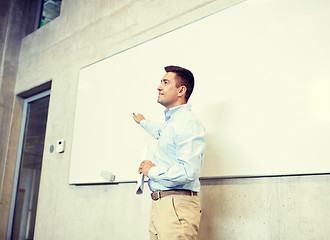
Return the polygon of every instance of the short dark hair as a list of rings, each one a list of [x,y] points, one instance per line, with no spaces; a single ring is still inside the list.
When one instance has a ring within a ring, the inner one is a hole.
[[[167,66],[164,68],[166,72],[171,72],[175,73],[177,77],[176,86],[177,87],[185,86],[187,89],[185,96],[185,99],[187,103],[193,91],[194,85],[194,77],[191,71],[187,69],[177,66]]]

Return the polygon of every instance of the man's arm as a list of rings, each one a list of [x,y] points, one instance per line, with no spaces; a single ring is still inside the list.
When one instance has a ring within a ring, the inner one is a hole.
[[[153,122],[146,120],[144,116],[141,114],[139,114],[135,115],[134,113],[133,118],[133,119],[151,135],[157,139],[160,137],[160,132],[163,125],[163,124],[155,122]]]

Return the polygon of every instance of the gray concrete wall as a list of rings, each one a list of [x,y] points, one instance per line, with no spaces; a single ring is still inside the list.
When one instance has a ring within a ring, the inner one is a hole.
[[[4,239],[9,204],[11,192],[11,186],[14,167],[14,161],[9,150],[9,146],[15,146],[17,141],[14,140],[17,135],[17,124],[13,129],[12,127],[18,123],[15,118],[13,122],[14,110],[19,116],[20,108],[20,102],[16,101],[16,108],[14,108],[15,92],[15,88],[17,76],[18,64],[21,42],[22,38],[33,31],[34,23],[33,16],[35,13],[33,10],[37,0],[16,1],[14,0],[8,0],[4,1],[0,1],[0,239]],[[31,9],[31,11],[26,11],[26,9]],[[12,128],[14,132],[10,132]],[[13,144],[9,143],[13,140]]]
[[[44,27],[24,38],[21,47],[15,94],[24,92],[51,80],[52,86],[38,207],[35,239],[57,240],[88,239],[148,239],[147,229],[150,200],[148,193],[138,197],[134,194],[135,184],[102,185],[88,186],[69,186],[68,182],[75,103],[79,70],[82,67],[109,56],[129,47],[239,2],[235,0],[165,0],[116,0],[63,0],[61,15]],[[203,180],[200,194],[203,211],[199,239],[205,240],[216,239],[328,239],[330,220],[326,217],[330,211],[330,176],[317,176],[226,179]],[[66,150],[64,154],[50,153],[49,148],[62,138],[66,140]],[[17,129],[19,120],[13,119],[12,136]],[[9,154],[8,161],[14,161],[14,154]],[[9,149],[15,149],[15,141],[12,141]],[[20,105],[16,104],[17,117]]]

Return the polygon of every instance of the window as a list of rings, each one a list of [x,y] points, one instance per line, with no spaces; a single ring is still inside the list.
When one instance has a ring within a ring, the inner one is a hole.
[[[43,0],[42,3],[42,7],[41,16],[39,24],[40,28],[41,27],[45,25],[60,15],[61,5],[62,0]]]

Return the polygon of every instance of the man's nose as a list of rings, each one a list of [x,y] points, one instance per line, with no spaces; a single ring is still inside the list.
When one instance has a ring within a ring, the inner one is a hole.
[[[162,84],[158,86],[157,90],[160,91],[162,90]]]

